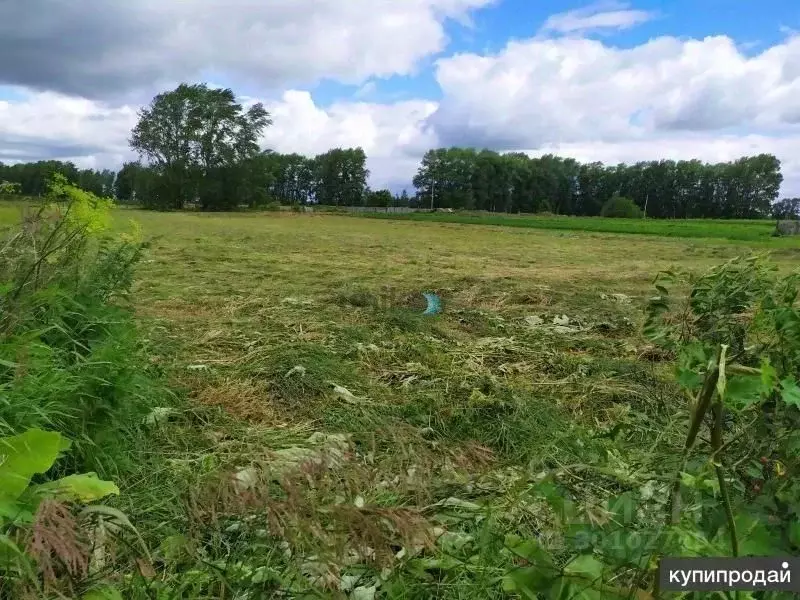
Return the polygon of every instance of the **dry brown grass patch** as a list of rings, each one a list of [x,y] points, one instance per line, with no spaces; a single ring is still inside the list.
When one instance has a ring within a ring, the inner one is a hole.
[[[179,300],[171,300],[167,301],[156,301],[148,305],[141,304],[137,306],[136,311],[139,316],[166,320],[172,322],[180,322],[198,319],[207,322],[214,322],[216,311],[194,302]]]
[[[83,579],[87,575],[89,566],[89,545],[82,534],[78,524],[69,507],[64,503],[45,498],[38,507],[33,524],[31,537],[26,547],[26,552],[35,559],[43,578],[46,589],[54,587],[62,579],[61,575],[66,572],[72,580]]]
[[[247,379],[227,378],[219,382],[201,388],[192,395],[199,404],[221,408],[231,415],[241,419],[262,424],[281,425],[285,424],[288,417],[271,401],[266,383]]]

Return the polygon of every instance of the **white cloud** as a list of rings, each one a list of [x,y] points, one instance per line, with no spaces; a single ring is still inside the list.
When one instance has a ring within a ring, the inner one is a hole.
[[[404,101],[391,104],[381,104],[361,102],[335,104],[325,109],[317,106],[309,92],[292,90],[285,93],[279,102],[268,103],[267,107],[273,116],[274,124],[267,130],[264,141],[267,146],[280,152],[314,155],[335,147],[362,147],[368,156],[368,167],[372,173],[371,184],[376,187],[409,185],[418,165],[419,157],[429,148],[435,146],[436,140],[431,131],[423,131],[423,121],[437,109],[437,103],[423,100]]]
[[[23,99],[11,101],[0,101],[0,161],[11,162],[45,159],[72,160],[84,166],[116,166],[132,156],[126,141],[136,120],[136,108],[130,106],[112,107],[86,99],[67,96],[51,92],[27,93],[17,90],[14,95]]]
[[[72,0],[66,3],[49,0],[26,0],[22,2],[0,2],[0,82],[91,97],[124,97],[141,90],[152,92],[183,80],[196,80],[212,73],[259,90],[272,90],[299,85],[310,85],[324,78],[356,84],[372,76],[381,77],[413,73],[420,60],[444,49],[447,40],[443,24],[446,19],[466,20],[474,9],[488,5],[496,0],[228,0],[195,0],[189,1],[141,0],[110,2],[106,0]]]
[[[630,9],[627,4],[615,2],[594,4],[583,8],[552,15],[547,19],[541,29],[541,33],[584,34],[591,32],[617,31],[627,29],[644,23],[656,17],[656,12]]]
[[[792,38],[753,57],[742,54],[730,38],[721,36],[685,41],[665,36],[632,48],[616,48],[595,40],[562,38],[553,40],[537,39],[511,43],[499,54],[488,56],[465,54],[439,60],[437,76],[444,98],[439,111],[430,120],[446,143],[464,142],[522,148],[557,142],[572,143],[590,139],[609,141],[638,140],[651,135],[653,131],[695,131],[734,128],[778,129],[800,121],[800,38]]]
[[[800,194],[800,37],[793,36],[757,54],[745,54],[729,37],[719,36],[696,40],[662,37],[632,48],[619,48],[594,40],[567,37],[510,42],[499,54],[462,54],[439,60],[436,74],[442,93],[442,101],[414,100],[384,104],[364,101],[319,105],[308,91],[288,90],[278,99],[265,102],[275,121],[264,137],[265,145],[279,151],[313,155],[334,147],[362,146],[368,154],[373,187],[408,185],[425,150],[442,145],[470,145],[538,154],[549,152],[611,163],[666,158],[719,161],[762,152],[774,153],[784,162],[784,194]],[[0,104],[0,160],[52,157],[77,159],[84,165],[115,166],[130,155],[126,141],[136,116],[134,106],[112,107],[93,101],[47,93],[28,93],[25,97]]]

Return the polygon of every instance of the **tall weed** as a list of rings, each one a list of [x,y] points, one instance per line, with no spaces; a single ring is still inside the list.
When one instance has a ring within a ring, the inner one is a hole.
[[[160,392],[149,378],[138,335],[126,301],[133,279],[133,271],[145,247],[136,233],[113,237],[109,232],[111,202],[69,185],[57,175],[53,180],[46,202],[39,207],[27,207],[19,226],[5,232],[0,240],[0,435],[12,435],[33,427],[56,430],[74,441],[76,467],[108,470],[112,462],[124,459],[124,454],[101,465],[105,453],[103,440],[115,439],[107,448],[119,447],[119,437],[153,403]]]

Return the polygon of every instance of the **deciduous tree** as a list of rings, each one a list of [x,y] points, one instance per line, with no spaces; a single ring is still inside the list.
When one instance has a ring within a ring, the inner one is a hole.
[[[152,168],[157,177],[156,182],[160,208],[182,208],[187,202],[198,201],[203,209],[216,210],[234,208],[240,202],[236,195],[252,171],[241,164],[259,154],[258,140],[264,129],[271,123],[268,113],[259,102],[245,109],[230,89],[215,89],[203,84],[181,84],[175,90],[157,95],[149,105],[140,111],[139,120],[132,132],[130,144]]]

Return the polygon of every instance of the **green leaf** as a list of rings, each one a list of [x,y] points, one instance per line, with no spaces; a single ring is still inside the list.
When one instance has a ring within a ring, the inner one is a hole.
[[[786,404],[800,408],[800,390],[794,378],[787,378],[781,381],[781,397]]]
[[[11,521],[16,524],[33,522],[33,514],[31,506],[13,499],[7,498],[0,498],[0,525],[5,520]]]
[[[565,575],[582,577],[591,581],[598,580],[602,580],[604,565],[592,555],[586,554],[577,557],[566,565],[564,569]]]
[[[50,432],[37,429],[31,429],[19,435],[0,439],[0,499],[13,500],[19,498],[28,486],[33,475],[46,472],[53,464],[62,448],[62,436],[57,432]]]
[[[524,598],[531,600],[538,600],[538,593],[547,591],[558,578],[557,574],[552,573],[538,567],[526,567],[512,570],[504,577],[502,586],[504,591],[508,593],[518,593]]]
[[[728,379],[726,404],[736,409],[741,410],[757,402],[761,399],[763,386],[762,377],[757,375],[736,375]]]
[[[474,540],[473,536],[461,532],[453,531],[447,531],[437,538],[437,544],[441,547],[443,552],[450,555],[463,555],[465,552],[465,548],[469,548]]]
[[[6,534],[0,534],[0,565],[2,565],[2,569],[0,573],[7,573],[12,570],[12,565],[16,566],[19,572],[24,572],[31,581],[37,581],[37,576],[31,560],[27,554]]]
[[[533,486],[532,491],[540,495],[544,498],[556,514],[562,523],[567,523],[572,522],[575,518],[575,510],[574,503],[568,498],[566,493],[552,482],[546,479]]]
[[[745,466],[744,470],[746,475],[754,479],[764,479],[764,467],[760,462],[756,461],[752,461],[751,463]]]
[[[776,369],[771,364],[768,358],[763,358],[761,366],[761,392],[764,397],[768,396],[774,389],[778,381]]]
[[[110,495],[119,495],[119,489],[115,483],[110,481],[100,480],[94,472],[84,474],[74,474],[55,481],[36,486],[37,491],[52,495],[61,499],[89,503],[103,498]]]
[[[679,368],[677,380],[679,384],[686,389],[693,390],[699,388],[703,380],[703,376],[692,369],[688,368]]]
[[[443,555],[439,558],[429,557],[418,558],[413,561],[415,565],[425,570],[441,570],[446,571],[464,566],[464,562],[453,557]]]
[[[608,510],[613,514],[613,518],[616,524],[627,525],[632,523],[636,517],[636,502],[632,492],[625,492],[609,500],[608,505]]]
[[[538,566],[541,571],[544,566],[544,570],[555,569],[550,554],[541,545],[537,539],[533,538],[522,538],[516,535],[508,534],[505,539],[505,545],[515,556],[523,558],[529,562]]]
[[[766,526],[763,522],[754,516],[746,514],[737,514],[735,518],[737,532],[737,536],[739,540],[739,552],[740,556],[768,556],[777,554],[781,551],[778,542],[779,536],[774,535]],[[720,533],[727,539],[728,534],[726,529]]]
[[[123,600],[121,593],[114,587],[107,585],[103,585],[101,586],[95,587],[85,593],[81,596],[81,600]]]
[[[167,563],[173,563],[177,561],[188,552],[190,541],[184,534],[175,534],[167,537],[162,540],[159,546],[159,551]]]
[[[800,520],[793,520],[789,527],[789,539],[792,544],[797,547],[800,547]]]
[[[593,589],[590,582],[583,579],[577,579],[565,576],[557,580],[550,589],[546,597],[550,600],[606,600],[611,599],[618,600],[622,600],[621,596],[611,593],[606,590],[601,590]]]

